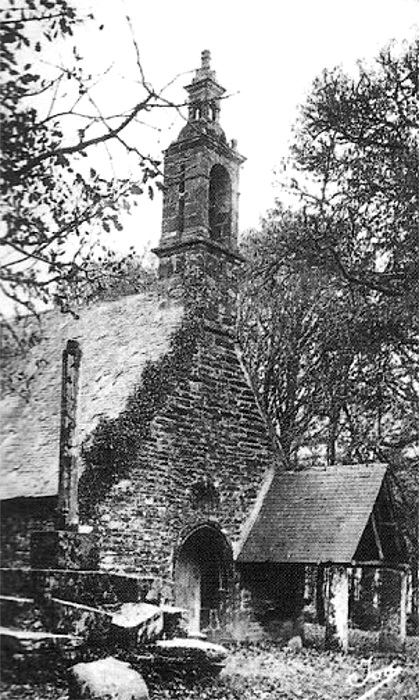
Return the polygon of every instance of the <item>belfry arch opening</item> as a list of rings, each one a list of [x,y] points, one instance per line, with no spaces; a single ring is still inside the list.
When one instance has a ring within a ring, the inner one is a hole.
[[[189,632],[193,634],[200,631],[215,632],[225,626],[232,580],[233,562],[231,549],[225,537],[215,526],[204,525],[197,528],[186,537],[177,552],[174,575],[176,604],[188,611],[188,620]]]
[[[222,166],[218,164],[211,169],[210,175],[209,196],[209,221],[210,235],[212,239],[221,242],[228,243],[231,237],[232,215],[232,189],[230,177],[226,169]]]

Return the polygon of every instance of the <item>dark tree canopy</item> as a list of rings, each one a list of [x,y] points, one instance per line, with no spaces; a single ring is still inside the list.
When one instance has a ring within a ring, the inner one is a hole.
[[[418,551],[416,527],[419,496],[419,317],[419,41],[410,45],[383,50],[373,66],[359,64],[357,77],[347,75],[340,69],[324,72],[315,82],[301,110],[287,167],[293,175],[284,187],[296,197],[289,210],[279,200],[263,221],[260,230],[248,236],[244,247],[250,262],[242,293],[240,331],[246,360],[259,396],[278,433],[287,467],[302,468],[308,463],[361,462],[382,461],[390,466],[413,558]]]
[[[350,284],[401,299],[412,306],[416,305],[419,290],[418,243],[419,219],[419,40],[409,46],[389,48],[383,51],[372,66],[359,63],[357,77],[348,76],[340,69],[325,72],[314,82],[310,96],[302,108],[292,149],[292,164],[297,172],[291,185],[305,209],[305,244],[303,255],[312,262],[338,275]]]
[[[416,384],[419,380],[417,335],[387,297],[379,298],[375,292],[351,288],[340,277],[313,266],[305,266],[283,254],[290,242],[297,249],[304,214],[284,211],[279,205],[263,223],[262,231],[247,237],[245,251],[250,262],[246,281],[242,292],[240,333],[246,359],[265,409],[276,427],[286,460],[292,466],[296,466],[304,453],[300,448],[319,444],[326,447],[322,459],[329,461],[362,462],[386,458],[392,451],[411,448],[419,438],[415,417],[419,408]]]

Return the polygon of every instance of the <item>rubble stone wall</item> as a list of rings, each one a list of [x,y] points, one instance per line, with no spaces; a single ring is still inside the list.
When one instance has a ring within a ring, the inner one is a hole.
[[[55,529],[56,511],[56,498],[47,498],[43,499],[37,498],[21,498],[3,502],[1,508],[1,539],[2,567],[30,567],[30,541],[31,533],[35,530],[51,530]]]
[[[162,581],[170,582],[170,574],[176,547],[192,528],[202,523],[217,523],[232,544],[237,541],[256,497],[266,470],[274,462],[275,454],[269,431],[241,365],[233,337],[201,326],[191,358],[182,357],[185,368],[150,424],[148,432],[141,441],[124,478],[115,482],[96,509],[93,523],[102,535],[101,567],[153,576]]]

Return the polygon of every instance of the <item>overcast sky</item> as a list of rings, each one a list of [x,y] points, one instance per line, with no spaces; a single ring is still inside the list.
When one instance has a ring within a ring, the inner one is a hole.
[[[371,59],[391,40],[411,39],[419,30],[419,0],[214,0],[210,2],[184,0],[75,0],[85,13],[91,8],[104,29],[100,32],[90,27],[82,30],[82,48],[89,61],[99,70],[105,65],[113,64],[112,82],[107,94],[111,106],[133,97],[136,87],[135,55],[125,15],[130,15],[147,80],[159,89],[177,76],[167,95],[179,103],[185,98],[183,88],[193,74],[184,74],[199,67],[201,50],[209,48],[218,79],[231,97],[223,103],[221,122],[228,139],[237,138],[239,151],[248,158],[242,170],[241,185],[240,230],[254,226],[272,203],[275,195],[273,170],[286,153],[297,106],[303,102],[313,80],[322,70],[339,64],[352,71],[358,59]],[[158,243],[161,215],[160,200],[150,204],[144,200],[126,227],[121,245],[134,244],[140,248],[146,243]],[[150,128],[141,135],[141,148],[156,155],[175,138],[183,124],[179,115],[169,114],[161,124],[161,131]]]

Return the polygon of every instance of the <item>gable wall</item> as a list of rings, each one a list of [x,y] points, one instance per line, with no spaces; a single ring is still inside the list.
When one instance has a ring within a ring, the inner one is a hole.
[[[113,486],[96,509],[93,519],[102,536],[102,553],[101,566],[113,570],[123,570],[170,579],[174,550],[180,538],[195,524],[211,521],[219,524],[232,543],[239,538],[241,529],[255,499],[266,470],[274,462],[274,449],[264,420],[261,415],[238,358],[233,339],[227,335],[201,329],[192,357],[182,357],[184,368],[164,403],[151,422],[149,434],[141,441],[124,478]],[[204,478],[213,485],[206,490]]]

